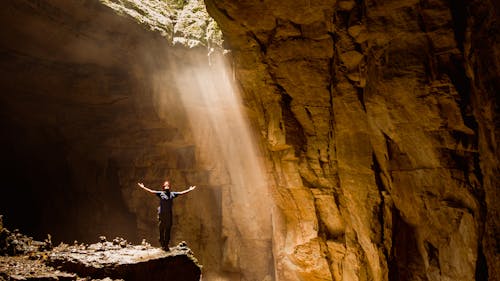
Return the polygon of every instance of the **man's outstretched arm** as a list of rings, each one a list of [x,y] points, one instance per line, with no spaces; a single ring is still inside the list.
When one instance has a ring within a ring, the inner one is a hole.
[[[197,187],[195,186],[190,186],[189,188],[183,191],[177,192],[176,193],[180,195],[187,193],[195,189]]]
[[[157,193],[157,191],[149,189],[150,188],[145,187],[143,183],[138,183],[139,187],[140,187],[145,190],[151,193]]]

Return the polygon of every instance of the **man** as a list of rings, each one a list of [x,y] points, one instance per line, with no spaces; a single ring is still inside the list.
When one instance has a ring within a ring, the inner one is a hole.
[[[169,250],[170,232],[172,224],[172,207],[173,199],[178,196],[189,192],[195,189],[197,186],[191,186],[187,189],[183,191],[179,192],[170,192],[170,185],[169,181],[165,181],[163,185],[163,191],[156,191],[145,187],[143,183],[137,183],[140,187],[149,192],[157,195],[160,199],[160,205],[158,209],[159,228],[160,236],[160,243],[163,248],[168,251]]]

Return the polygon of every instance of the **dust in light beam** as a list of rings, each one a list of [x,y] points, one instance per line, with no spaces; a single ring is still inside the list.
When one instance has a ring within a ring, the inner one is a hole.
[[[226,57],[221,54],[212,56],[210,64],[206,59],[188,59],[192,63],[175,64],[175,71],[171,79],[175,82],[178,94],[191,127],[191,133],[196,145],[196,158],[198,165],[210,171],[209,184],[220,186],[222,195],[220,205],[222,217],[222,235],[225,240],[223,252],[223,263],[239,263],[235,266],[245,270],[262,272],[266,266],[272,272],[271,225],[271,208],[265,170],[245,113],[241,98]],[[255,261],[255,256],[262,257],[262,260]]]

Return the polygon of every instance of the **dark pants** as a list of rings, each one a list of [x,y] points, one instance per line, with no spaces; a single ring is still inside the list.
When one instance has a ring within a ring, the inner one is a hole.
[[[159,235],[160,233],[159,239],[160,243],[163,248],[168,249],[170,238],[170,233],[172,224],[172,220],[171,217],[160,217],[159,220]]]

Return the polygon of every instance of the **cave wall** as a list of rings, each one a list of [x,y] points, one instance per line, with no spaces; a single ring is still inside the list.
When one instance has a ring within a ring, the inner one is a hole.
[[[334,1],[206,1],[208,10],[220,25],[254,134],[259,137],[272,200],[271,206],[242,206],[232,199],[238,192],[219,156],[223,149],[215,142],[203,108],[187,107],[180,96],[188,90],[177,85],[178,70],[208,66],[210,46],[194,44],[203,34],[191,38],[161,12],[162,25],[140,17],[166,8],[153,0],[142,15],[119,1],[20,0],[4,3],[0,18],[0,78],[2,90],[0,98],[2,166],[1,175],[4,182],[0,198],[0,212],[7,214],[6,221],[39,238],[50,232],[55,240],[93,241],[100,234],[156,243],[156,200],[137,188],[136,183],[141,180],[154,189],[167,177],[177,190],[194,183],[199,186],[196,192],[176,202],[173,243],[185,239],[203,264],[204,278],[227,280],[481,280],[497,280],[498,256],[498,99],[498,11],[491,1]],[[271,214],[271,220],[262,219],[262,235],[238,219],[246,216],[243,208],[252,208],[252,214]],[[187,16],[182,24],[198,19]],[[189,111],[198,114],[193,123]],[[174,45],[172,41],[192,46]]]
[[[290,2],[205,0],[208,11],[218,22],[224,34],[226,47],[232,51],[237,77],[256,130],[261,132],[275,207],[273,213],[273,242],[277,280],[487,280],[498,280],[498,160],[498,10],[491,1],[294,1]]]
[[[471,81],[471,103],[474,115],[478,124],[478,136],[479,166],[482,175],[483,193],[485,204],[482,210],[485,214],[483,234],[481,254],[486,260],[489,277],[489,280],[498,280],[500,275],[499,269],[499,226],[498,219],[500,210],[498,189],[499,185],[499,166],[500,152],[498,148],[499,124],[499,90],[500,86],[498,76],[500,65],[498,31],[498,23],[499,7],[490,1],[479,2],[473,1],[469,7],[469,11],[473,16],[467,20],[465,52],[466,56],[466,72]],[[486,279],[484,275],[477,273],[477,279]]]

